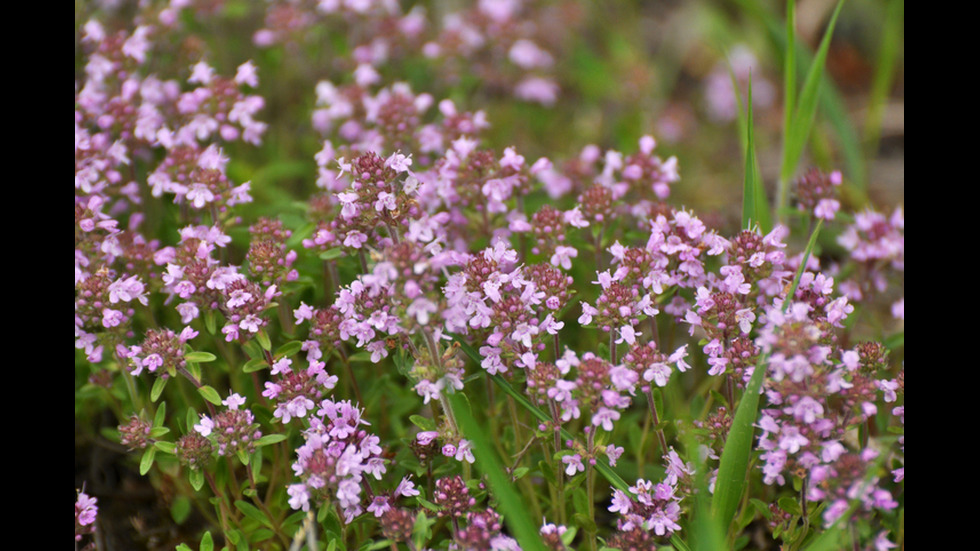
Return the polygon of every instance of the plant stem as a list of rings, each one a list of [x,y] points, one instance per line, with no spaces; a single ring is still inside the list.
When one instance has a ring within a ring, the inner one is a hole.
[[[652,388],[648,388],[647,392],[647,396],[651,414],[651,418],[657,434],[661,450],[661,455],[666,455],[668,450],[665,434],[660,426],[660,421]]]
[[[595,524],[594,483],[594,469],[591,458],[594,446],[594,430],[590,427],[588,433],[587,442],[588,440],[587,451],[589,459],[586,463],[586,480],[589,517],[592,525],[587,532],[588,534],[589,546],[592,551],[597,551],[597,534],[594,528]]]

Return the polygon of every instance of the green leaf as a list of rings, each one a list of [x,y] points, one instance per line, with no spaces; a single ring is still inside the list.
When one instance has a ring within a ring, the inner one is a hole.
[[[435,523],[435,519],[428,519],[424,511],[419,510],[413,527],[412,538],[416,548],[423,548],[431,536],[431,526]]]
[[[202,538],[199,548],[200,551],[213,551],[214,546],[212,537],[209,531],[207,531]]]
[[[214,310],[208,310],[205,312],[204,319],[205,327],[208,333],[212,335],[216,334],[217,329],[216,324],[216,316]]]
[[[274,527],[271,520],[261,511],[253,505],[243,500],[237,500],[234,504],[237,509],[242,512],[245,516],[254,520],[270,528]]]
[[[260,345],[253,340],[249,340],[242,346],[248,356],[252,359],[266,359],[262,349]]]
[[[708,490],[707,473],[709,472],[705,465],[705,460],[698,451],[700,448],[693,433],[685,432],[679,435],[683,440],[683,449],[694,456],[690,462],[688,456],[681,459],[686,463],[693,464],[694,469],[692,500],[692,517],[690,523],[691,529],[688,536],[693,544],[693,548],[699,551],[712,551],[726,548],[725,536],[726,528],[711,514],[710,507],[711,496]],[[671,543],[681,550],[677,543],[673,537]],[[688,426],[691,422],[687,420],[683,423]]]
[[[200,491],[204,485],[205,479],[204,475],[201,469],[190,469],[188,474],[188,478],[191,485],[195,491]]]
[[[152,467],[155,457],[156,451],[156,447],[148,447],[145,451],[141,459],[140,464],[139,470],[141,475],[146,475]]]
[[[771,520],[772,516],[772,513],[767,503],[759,499],[755,498],[750,498],[750,503],[754,506],[758,513],[762,515],[767,520]]]
[[[287,436],[284,434],[271,434],[263,436],[255,442],[256,447],[260,447],[275,444],[283,441],[287,439]]]
[[[412,423],[424,431],[432,431],[436,430],[436,426],[433,420],[419,415],[411,415],[409,418]]]
[[[757,225],[761,228],[761,233],[766,234],[771,230],[772,225],[764,186],[759,169],[754,141],[752,87],[751,75],[750,74],[746,106],[746,120],[745,124],[746,138],[746,149],[744,159],[745,172],[743,184],[743,196],[742,225],[743,229],[751,229]],[[739,88],[735,88],[737,94]]]
[[[175,444],[171,442],[161,441],[154,442],[154,447],[159,451],[171,455],[175,455]]]
[[[560,536],[562,541],[566,546],[570,546],[576,535],[578,530],[576,526],[571,526],[567,528],[565,533]]]
[[[236,454],[240,461],[244,465],[248,465],[250,461],[250,457],[248,453],[244,450],[237,450]]]
[[[269,365],[264,358],[255,358],[257,359],[252,359],[245,363],[243,367],[243,373],[250,373],[259,371],[267,367]]]
[[[262,348],[267,351],[271,351],[272,346],[271,341],[268,335],[265,330],[260,330],[256,335],[256,339]]]
[[[798,516],[802,515],[802,510],[799,503],[796,499],[789,497],[781,497],[777,502],[779,507],[784,511],[794,516]]]
[[[868,152],[872,156],[876,156],[880,139],[884,110],[899,64],[899,57],[904,44],[904,0],[890,0],[886,9],[881,43],[875,63],[875,69],[870,91],[868,95],[868,106],[864,129]]]
[[[170,508],[171,518],[179,525],[184,523],[191,513],[192,504],[189,498],[185,496],[179,496],[175,498],[173,503]]]
[[[780,185],[783,189],[780,196],[783,202],[776,207],[780,209],[784,208],[788,199],[785,189],[793,177],[807,141],[815,119],[818,104],[820,88],[824,73],[826,59],[836,22],[843,5],[843,0],[839,0],[810,67],[800,93],[791,124],[785,130],[783,157],[780,175]]]
[[[348,361],[351,363],[363,363],[370,362],[371,354],[366,351],[360,351],[349,356]]]
[[[839,143],[839,150],[846,166],[846,173],[850,177],[844,180],[846,192],[858,206],[867,202],[866,183],[867,178],[865,162],[858,133],[841,95],[832,79],[824,75],[820,99],[820,108],[834,132]],[[776,48],[784,52],[787,45],[794,43],[787,40],[784,22],[773,13],[768,4],[757,0],[735,0],[742,10],[756,17],[764,26]],[[797,78],[804,77],[804,67],[813,57],[806,46],[797,37],[794,50],[796,63]],[[777,195],[776,205],[779,212],[785,212],[783,196]],[[781,186],[777,190],[778,194],[784,193],[787,189]]]
[[[303,343],[295,340],[286,343],[281,346],[275,351],[274,356],[276,359],[294,355],[302,349]]]
[[[152,402],[156,402],[159,399],[169,380],[169,378],[159,377],[155,380],[151,390],[150,396]]]
[[[195,382],[199,382],[202,380],[201,375],[201,369],[199,364],[194,362],[187,362],[186,367],[187,371]]]
[[[786,312],[792,302],[794,296],[810,258],[816,245],[817,238],[822,228],[823,221],[821,218],[814,228],[809,240],[799,267],[783,302],[781,311]]]
[[[198,388],[199,394],[206,400],[211,403],[215,405],[221,405],[222,400],[218,392],[212,387],[208,385],[204,385]]]
[[[163,427],[165,422],[166,416],[166,402],[161,402],[161,403],[156,412],[154,418],[153,427]]]
[[[489,486],[498,503],[498,512],[503,514],[505,522],[524,551],[545,551],[545,547],[541,539],[536,525],[510,479],[504,471],[487,435],[472,415],[469,404],[462,393],[457,392],[446,396],[463,435],[473,446],[473,453],[476,459],[475,467],[487,476]]]
[[[188,544],[181,543],[176,546],[175,550],[178,551],[192,551],[192,548],[187,545]]]
[[[783,73],[784,83],[784,106],[783,129],[784,133],[792,125],[793,113],[796,103],[796,85],[797,79],[796,68],[795,8],[796,0],[786,0],[786,38],[784,50],[784,69]]]
[[[189,353],[185,354],[184,359],[190,362],[201,363],[214,362],[217,358],[215,355],[207,352],[199,351],[194,351]]]
[[[169,433],[170,429],[164,426],[158,426],[152,428],[149,435],[152,438],[159,438]]]
[[[330,249],[319,254],[319,258],[326,261],[333,260],[341,257],[345,255],[342,249],[338,247]]]

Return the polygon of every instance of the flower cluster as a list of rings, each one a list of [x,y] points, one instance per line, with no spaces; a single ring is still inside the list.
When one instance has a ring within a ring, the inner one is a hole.
[[[370,424],[361,418],[362,410],[347,401],[336,402],[325,398],[320,404],[315,417],[309,418],[309,428],[303,432],[304,444],[296,449],[297,459],[293,464],[293,471],[301,481],[288,486],[289,504],[294,509],[310,510],[311,504],[318,506],[326,501],[336,502],[342,509],[348,523],[363,511],[362,485],[366,485],[365,474],[380,480],[386,469],[379,438],[361,427]]]
[[[172,376],[186,367],[185,352],[185,344],[199,334],[189,327],[185,327],[178,336],[170,329],[155,330],[149,329],[142,344],[130,347],[127,354],[133,366],[132,375],[140,375],[144,369],[152,373],[159,372],[159,376],[165,378]]]
[[[618,489],[613,490],[612,503],[608,510],[619,514],[618,527],[619,533],[615,536],[623,542],[631,542],[638,537],[642,538],[649,537],[633,532],[638,529],[661,537],[668,536],[681,529],[679,524],[681,509],[680,505],[681,497],[677,492],[676,481],[672,484],[667,481],[657,484],[641,479],[633,486],[629,487],[629,494]]]
[[[308,359],[309,366],[305,369],[293,369],[291,358],[283,357],[273,363],[270,374],[277,378],[266,382],[262,396],[275,401],[274,417],[285,424],[296,418],[305,418],[325,396],[325,392],[333,389],[337,385],[338,377],[327,373],[325,369],[325,363],[312,358]]]
[[[96,523],[98,512],[97,498],[90,496],[83,491],[78,492],[75,504],[75,541],[77,546],[84,536],[94,533],[96,529]],[[86,549],[96,547],[93,541]]]
[[[842,183],[842,175],[840,171],[834,171],[828,174],[814,168],[809,170],[796,181],[796,193],[800,208],[811,213],[817,218],[828,220],[833,220],[841,205],[837,197],[837,191]]]
[[[865,343],[851,350],[841,350],[834,340],[827,321],[813,314],[810,305],[798,302],[790,305],[786,313],[772,310],[758,340],[769,357],[769,380],[766,393],[770,407],[763,409],[759,425],[762,430],[759,443],[764,463],[761,467],[767,484],[784,484],[789,473],[800,473],[809,483],[807,498],[813,501],[827,500],[831,503],[823,516],[828,525],[843,513],[851,499],[861,499],[865,509],[891,510],[897,506],[890,493],[878,485],[878,479],[871,474],[880,452],[872,447],[850,449],[844,444],[849,427],[862,424],[877,413],[876,401],[895,402],[894,382],[880,377],[888,355],[879,343]]]
[[[255,451],[257,442],[262,435],[254,416],[249,409],[239,409],[246,402],[245,398],[237,394],[232,394],[221,403],[226,406],[226,410],[211,417],[202,414],[199,423],[193,426],[194,431],[206,438],[210,437],[214,442],[218,456],[237,454],[242,457],[250,455]]]
[[[891,289],[898,287],[904,290],[904,211],[899,207],[889,216],[869,209],[854,215],[855,221],[838,238],[838,243],[848,251],[852,260],[859,264],[861,268],[854,277],[842,282],[841,291],[854,301],[866,301],[874,297],[888,294]],[[904,296],[892,302],[892,315],[897,319],[904,320]]]

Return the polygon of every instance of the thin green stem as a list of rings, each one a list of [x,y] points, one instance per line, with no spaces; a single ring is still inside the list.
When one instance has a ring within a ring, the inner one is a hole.
[[[597,551],[597,534],[594,529],[595,521],[594,469],[592,464],[591,457],[594,447],[594,430],[589,430],[587,439],[588,445],[587,447],[589,459],[586,463],[586,482],[589,518],[592,523],[588,532],[588,539],[591,551]]]
[[[665,434],[660,426],[660,420],[652,388],[648,388],[647,395],[653,425],[657,434],[661,450],[661,455],[666,455],[668,450]]]

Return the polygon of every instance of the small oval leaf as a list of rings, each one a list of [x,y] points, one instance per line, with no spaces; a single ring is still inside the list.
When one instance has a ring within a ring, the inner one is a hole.
[[[221,405],[222,401],[219,394],[212,386],[205,385],[198,388],[198,391],[204,399],[211,403],[215,405]]]
[[[268,363],[262,358],[255,358],[257,359],[252,359],[245,363],[242,370],[245,373],[250,373],[260,371],[268,367]]]
[[[213,362],[218,358],[215,355],[207,352],[199,351],[195,351],[185,354],[184,359],[190,362],[202,363]]]
[[[255,443],[257,447],[260,447],[277,443],[281,442],[287,439],[287,436],[283,434],[272,434],[263,436],[258,440]]]
[[[154,443],[154,447],[161,452],[173,455],[175,454],[175,444],[171,442],[162,441],[158,441]]]
[[[147,448],[142,457],[140,464],[140,475],[146,475],[152,467],[155,458],[156,450],[155,446]]]
[[[151,391],[150,397],[152,402],[156,402],[160,397],[167,384],[169,378],[160,377],[155,380],[153,385]]]
[[[203,473],[200,469],[190,469],[188,477],[191,485],[195,491],[200,491],[204,485],[205,479]]]

